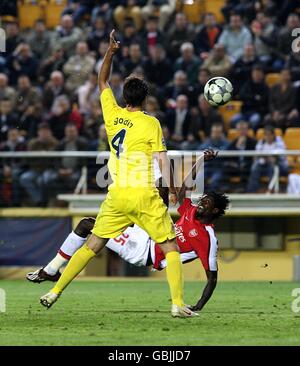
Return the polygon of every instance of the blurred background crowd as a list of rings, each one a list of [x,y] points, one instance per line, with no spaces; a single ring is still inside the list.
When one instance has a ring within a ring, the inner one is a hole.
[[[300,1],[264,0],[258,1],[232,0],[222,1],[217,13],[214,8],[201,12],[187,12],[184,1],[168,0],[127,0],[116,1],[96,0],[44,1],[44,6],[59,5],[61,10],[56,24],[49,25],[43,17],[35,19],[32,27],[24,26],[18,13],[22,6],[40,7],[40,1],[15,1],[1,0],[1,25],[6,35],[5,52],[0,52],[0,151],[69,151],[86,150],[105,151],[109,149],[106,136],[97,85],[97,74],[108,46],[109,33],[114,27],[117,32],[116,37],[121,43],[121,49],[114,59],[110,84],[117,101],[122,105],[122,88],[125,78],[132,73],[142,76],[149,82],[152,91],[145,108],[146,112],[158,118],[162,126],[167,148],[171,150],[200,150],[209,146],[219,150],[283,150],[296,147],[287,143],[296,136],[300,150],[299,130],[300,126],[300,45],[296,37],[300,31]],[[83,158],[68,158],[55,160],[0,159],[1,206],[18,206],[23,205],[46,206],[57,191],[73,191],[80,176]],[[242,192],[258,192],[261,188],[261,177],[272,178],[275,160],[271,158],[242,158],[218,159],[206,168],[210,188]],[[230,79],[234,87],[234,100],[224,107],[215,110],[204,100],[203,91],[206,81],[213,76],[223,76]],[[277,162],[282,176],[286,176],[291,170],[289,160],[282,156]],[[96,189],[94,159],[89,163],[89,191]],[[231,185],[234,177],[239,184]],[[299,32],[293,33],[299,27]]]

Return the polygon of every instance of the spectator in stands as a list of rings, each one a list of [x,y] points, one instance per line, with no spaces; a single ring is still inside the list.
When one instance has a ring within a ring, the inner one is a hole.
[[[46,82],[50,77],[52,72],[55,71],[62,71],[64,65],[66,61],[64,51],[62,47],[63,46],[57,45],[52,48],[52,54],[47,58],[43,61],[41,62],[39,72],[39,81],[42,83]]]
[[[0,102],[0,142],[5,142],[7,138],[7,134],[9,129],[13,127],[17,129],[18,123],[18,115],[14,112],[13,111],[13,105],[10,99],[8,98],[3,98]]]
[[[237,60],[238,58],[242,56],[243,50],[246,45],[252,42],[252,38],[250,32],[244,25],[240,15],[236,14],[230,16],[230,25],[224,29],[217,43],[224,45],[227,53],[233,60]]]
[[[2,200],[5,201],[8,206],[20,206],[21,200],[21,188],[19,182],[19,178],[24,169],[24,164],[20,158],[9,158],[2,161],[3,164],[1,168],[0,175],[1,188],[2,196]],[[20,134],[18,128],[12,127],[8,130],[7,137],[7,141],[6,141],[0,145],[0,151],[7,152],[18,152],[26,150],[26,144],[23,137]]]
[[[194,47],[192,43],[190,42],[186,42],[181,45],[180,49],[181,57],[178,58],[175,63],[175,71],[180,70],[182,70],[186,72],[189,84],[192,85],[197,81],[198,73],[200,65],[200,59],[195,56],[194,51]]]
[[[252,70],[251,75],[251,79],[245,83],[240,92],[240,98],[243,103],[241,113],[234,116],[232,120],[232,127],[235,127],[238,121],[243,120],[248,121],[251,127],[255,132],[261,125],[261,123],[268,110],[269,89],[265,82],[265,76],[263,68],[259,65],[255,65]]]
[[[141,37],[134,24],[134,22],[127,20],[124,25],[124,27],[123,32],[119,34],[121,45],[122,43],[122,48],[121,50],[123,57],[128,57],[129,51],[129,46],[133,43],[141,44],[142,42]]]
[[[20,75],[27,75],[33,83],[36,79],[37,75],[38,62],[36,58],[32,53],[29,44],[25,43],[20,43],[16,48],[11,56],[7,61],[7,66],[9,70],[10,76],[10,80],[12,84],[16,84],[17,80]]]
[[[162,32],[163,31],[171,16],[174,12],[176,7],[176,0],[148,0],[146,5],[142,8],[142,13],[145,20],[149,18],[150,16],[159,14],[159,28]]]
[[[288,171],[288,164],[287,160],[285,156],[275,157],[269,156],[271,157],[260,157],[256,158],[251,168],[251,173],[249,179],[247,188],[247,192],[251,193],[255,193],[260,187],[260,178],[263,176],[267,176],[271,180],[274,173],[274,168],[277,164],[279,168],[280,175],[287,175]],[[285,151],[286,149],[284,142],[280,136],[276,136],[274,126],[267,125],[264,129],[264,138],[261,140],[259,140],[256,146],[256,151],[266,152],[269,151]]]
[[[11,56],[19,44],[24,42],[24,39],[22,35],[20,35],[19,27],[17,23],[18,22],[9,22],[5,24],[6,42],[6,51],[2,56],[6,58]]]
[[[87,80],[89,75],[92,71],[94,67],[95,61],[94,57],[90,56],[88,46],[86,42],[79,42],[76,47],[76,54],[68,59],[63,68],[64,73],[67,78],[66,83],[66,87],[73,92]]]
[[[187,96],[182,94],[177,96],[175,109],[171,109],[167,110],[166,117],[166,124],[170,132],[171,136],[171,140],[177,142],[182,142],[187,136],[190,124],[190,120],[191,118],[190,113],[188,107],[188,100]]]
[[[165,124],[165,120],[166,118],[165,113],[160,110],[159,104],[157,98],[153,96],[148,96],[146,103],[145,110],[148,114],[155,117],[159,120],[161,125],[164,124]]]
[[[226,0],[225,3],[224,7],[221,9],[227,23],[231,20],[230,19],[231,14],[240,14],[241,16],[246,18],[251,21],[255,16],[255,9],[260,5],[258,1],[230,0]]]
[[[202,68],[206,68],[210,73],[212,77],[221,76],[227,77],[232,66],[232,62],[230,57],[226,54],[224,45],[222,44],[216,44],[211,52],[211,53],[205,61]]]
[[[92,9],[91,20],[93,22],[99,17],[103,17],[107,23],[108,22],[110,21],[112,17],[113,9],[118,2],[119,1],[113,0],[109,0],[111,1],[105,0],[97,0],[96,2],[96,6]]]
[[[123,92],[123,81],[122,77],[120,73],[114,72],[116,73],[112,73],[109,83],[112,90],[115,98],[118,104],[120,105],[124,105]]]
[[[56,98],[61,95],[68,94],[67,90],[65,86],[64,76],[63,76],[62,72],[58,71],[53,71],[50,76],[50,80],[47,83],[44,88],[43,95],[43,104],[46,109],[49,110],[51,109]]]
[[[157,86],[162,87],[168,83],[172,78],[173,75],[172,70],[172,66],[170,61],[166,55],[166,52],[163,46],[159,44],[156,45],[149,50],[149,56],[144,63],[143,66],[147,80]]]
[[[51,182],[56,173],[50,159],[36,158],[31,160],[29,169],[21,174],[20,179],[20,183],[30,198],[32,203],[37,206],[45,206],[48,200],[49,188],[48,182]],[[38,136],[28,142],[28,151],[53,151],[57,147],[58,141],[53,136],[47,123],[40,123],[38,130]]]
[[[74,23],[77,24],[80,22],[85,15],[89,15],[92,11],[92,10],[95,5],[95,0],[70,0],[67,8],[65,8],[62,14],[63,15],[67,14],[72,15]]]
[[[283,66],[286,61],[288,60],[289,56],[292,52],[292,46],[291,48],[292,43],[295,38],[293,35],[293,30],[297,28],[300,28],[300,19],[298,14],[291,13],[288,17],[286,22],[286,26],[279,32],[279,34],[277,46],[277,52],[278,56],[282,61],[282,62],[281,66]]]
[[[14,88],[13,88],[8,85],[8,77],[4,73],[0,73],[0,100],[8,98],[13,104],[15,103],[16,93]]]
[[[216,17],[214,13],[206,13],[204,18],[203,25],[201,25],[195,37],[194,42],[195,47],[198,54],[202,59],[206,59],[218,40],[221,33],[222,29],[217,23]]]
[[[142,49],[145,54],[148,54],[152,48],[159,44],[164,45],[164,37],[161,31],[159,30],[158,25],[158,18],[154,16],[150,16],[147,20],[146,19],[145,30],[142,35],[141,40]]]
[[[189,97],[192,91],[192,90],[188,85],[187,80],[187,76],[185,72],[181,70],[175,72],[174,77],[171,83],[165,88],[164,89],[163,93],[166,107],[175,107],[175,101],[178,95],[183,94]]]
[[[99,43],[102,41],[107,41],[109,38],[109,34],[108,32],[107,25],[103,17],[97,17],[95,21],[94,20],[92,29],[88,35],[87,40],[88,45],[90,50],[93,51],[97,51],[98,49]]]
[[[248,157],[240,156],[241,157],[231,158],[226,161],[225,168],[226,175],[229,177],[235,176],[240,177],[241,181],[242,187],[244,187],[248,180],[252,163],[252,157]],[[238,135],[229,145],[227,150],[240,151],[255,150],[256,144],[256,140],[249,136],[249,122],[241,120],[237,123],[236,128]]]
[[[193,91],[191,97],[192,95],[191,104],[193,106],[197,106],[198,104],[198,99],[201,94],[203,94],[205,85],[207,81],[211,78],[211,75],[208,69],[202,67],[199,69],[198,76],[196,83],[193,86]]]
[[[78,100],[79,110],[81,114],[86,115],[89,111],[91,106],[91,102],[95,100],[99,101],[99,93],[97,79],[97,74],[94,72],[89,75],[89,79],[81,86],[77,89],[76,94],[78,98]]]
[[[35,55],[38,60],[42,60],[48,57],[50,53],[51,49],[51,38],[49,32],[47,31],[46,26],[44,20],[40,19],[38,19],[35,23],[34,29],[33,30],[28,38],[28,42],[34,55]]]
[[[163,125],[162,123],[162,128],[163,136],[166,148],[168,149],[166,150],[180,150],[181,148],[181,144],[180,142],[176,142],[171,139],[171,135],[169,129],[167,125]]]
[[[180,48],[183,43],[188,42],[193,42],[195,35],[194,31],[194,27],[189,23],[185,14],[183,13],[177,13],[175,17],[175,22],[170,28],[167,33],[166,43],[167,47],[168,54],[172,57],[179,57],[180,53]]]
[[[258,63],[258,59],[255,53],[255,49],[253,44],[249,44],[244,47],[244,52],[242,56],[235,62],[230,72],[231,78],[230,78],[234,86],[234,90],[237,90],[236,94],[239,95],[239,92],[242,86],[251,79],[251,72],[254,65]]]
[[[205,164],[205,171],[206,189],[211,190],[219,190],[222,182],[224,171],[223,166],[224,164],[223,159],[219,158],[209,162],[209,164]],[[225,138],[223,125],[219,123],[214,123],[211,128],[211,132],[209,137],[204,141],[204,143],[200,145],[200,149],[204,149],[211,148],[218,150],[226,150],[228,147],[228,142],[226,138]]]
[[[289,127],[299,127],[299,113],[297,107],[297,91],[291,80],[291,73],[289,69],[283,68],[280,74],[280,82],[272,87],[270,92],[269,105],[269,111],[270,113],[266,116],[265,121],[266,124],[271,124],[275,126],[284,130]]]
[[[278,32],[273,20],[268,16],[262,12],[258,12],[256,16],[256,20],[253,21],[251,25],[251,29],[254,37],[253,41],[255,48],[256,53],[261,63],[272,70],[272,67],[274,59],[274,55],[277,44]]]
[[[191,122],[189,132],[189,134],[193,136],[195,141],[201,142],[203,136],[208,137],[211,132],[211,128],[214,123],[223,124],[223,119],[219,112],[210,105],[206,100],[203,94],[198,95],[198,105],[191,110]]]
[[[143,64],[143,54],[142,54],[140,45],[136,43],[130,45],[129,50],[129,58],[125,60],[122,64],[122,72],[124,77],[126,77],[130,75],[136,67],[144,65]]]
[[[48,117],[48,122],[54,137],[60,140],[64,137],[64,132],[65,128],[68,123],[72,122],[76,124],[79,131],[82,127],[83,123],[83,119],[80,113],[75,109],[72,110],[70,102],[66,95],[62,95],[57,97]]]
[[[53,176],[53,182],[58,185],[58,192],[73,191],[80,177],[81,173],[81,167],[83,166],[83,162],[82,158],[72,157],[63,157],[59,162],[58,168],[56,172],[56,176]],[[60,141],[57,147],[57,151],[83,151],[87,149],[87,140],[83,137],[78,135],[78,131],[76,125],[72,123],[68,123],[65,128],[65,134],[64,138]],[[48,182],[49,186],[49,189],[51,189],[51,182]]]
[[[142,14],[141,7],[145,5],[145,1],[143,0],[124,0],[117,3],[121,4],[117,6],[113,12],[115,21],[118,27],[118,28],[122,30],[124,26],[124,22],[126,18],[130,18],[134,21],[136,29],[140,30],[143,24]]]
[[[99,126],[104,123],[104,121],[101,107],[98,100],[95,100],[91,101],[90,107],[88,112],[84,119],[84,124],[82,130],[82,135],[89,141],[90,145],[95,147],[91,149],[96,149],[95,146],[97,146],[98,142]]]
[[[65,54],[69,57],[73,54],[77,44],[82,38],[82,32],[80,28],[74,26],[73,18],[69,15],[63,15],[61,19],[61,24],[56,27],[52,40],[52,47],[62,46]]]
[[[292,52],[290,55],[288,60],[286,64],[286,67],[291,71],[292,81],[297,82],[295,83],[299,84],[300,76],[300,49],[296,52]]]
[[[42,103],[41,102],[41,94],[38,90],[37,88],[32,86],[29,77],[26,75],[21,75],[18,79],[16,101],[15,108],[16,106],[16,111],[21,115],[26,112],[26,111],[29,106],[33,106],[37,111],[41,112]]]

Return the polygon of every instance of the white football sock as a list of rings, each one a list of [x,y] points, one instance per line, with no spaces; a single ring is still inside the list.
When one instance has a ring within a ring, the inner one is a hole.
[[[44,269],[45,272],[50,275],[55,275],[59,270],[62,266],[68,262],[68,259],[64,258],[61,254],[57,253],[57,254],[54,258]]]
[[[82,238],[72,231],[65,240],[56,256],[44,269],[49,275],[53,275],[57,273],[61,267],[67,263],[68,261],[79,248],[83,245],[87,238]]]

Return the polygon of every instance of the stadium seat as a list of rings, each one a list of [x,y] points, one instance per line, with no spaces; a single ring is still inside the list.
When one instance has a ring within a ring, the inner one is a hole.
[[[284,137],[284,141],[288,150],[296,150],[300,149],[300,128],[288,128],[285,133]]]
[[[230,122],[233,116],[236,114],[240,113],[242,105],[242,102],[240,101],[233,101],[235,100],[228,102],[227,104],[218,108],[218,111],[222,116],[224,120],[226,130],[228,130],[230,127]]]
[[[182,5],[182,9],[181,10],[187,17],[190,23],[199,24],[201,20],[201,16],[204,12],[205,11],[203,6],[202,1],[198,0],[193,0],[195,1],[187,1]]]
[[[225,2],[225,0],[204,0],[204,9],[206,13],[210,12],[215,14],[218,23],[224,23],[224,17],[221,11],[221,10],[224,6]]]
[[[18,13],[19,23],[20,29],[24,29],[33,27],[37,19],[43,18],[43,6],[45,5],[45,1],[40,1],[37,3],[35,3],[31,1],[23,1],[19,0],[18,3]]]
[[[263,138],[264,134],[264,130],[263,128],[259,128],[256,133],[256,138],[257,140],[261,140]],[[282,136],[283,134],[282,130],[279,128],[275,128],[275,135],[278,136]]]
[[[270,87],[271,87],[277,83],[278,83],[280,78],[280,74],[278,73],[268,73],[266,76],[266,84]]]
[[[61,14],[67,4],[67,0],[50,0],[50,2],[49,3],[45,9],[45,20],[47,28],[51,29],[56,27],[60,22]]]
[[[232,141],[238,137],[238,131],[235,129],[229,129],[227,132],[227,139],[230,141]],[[254,137],[254,131],[251,129],[249,129],[248,134],[249,137]]]

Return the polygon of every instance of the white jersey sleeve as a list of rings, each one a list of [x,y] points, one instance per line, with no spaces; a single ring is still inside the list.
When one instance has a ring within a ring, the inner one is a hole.
[[[148,234],[142,229],[139,226],[135,225],[126,229],[121,235],[114,239],[111,239],[107,242],[106,247],[118,254],[121,258],[130,263],[137,266],[146,266],[147,261],[150,249],[150,238]]]

